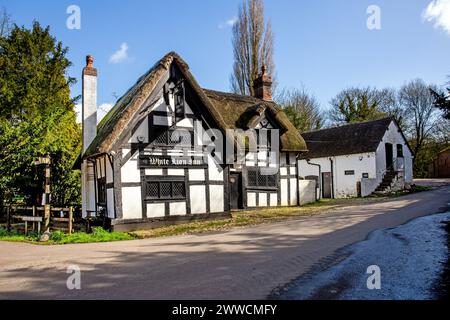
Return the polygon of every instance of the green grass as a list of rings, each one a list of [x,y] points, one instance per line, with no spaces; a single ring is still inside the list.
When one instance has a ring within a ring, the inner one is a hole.
[[[151,238],[189,234],[201,233],[231,229],[231,228],[275,222],[296,218],[303,216],[309,216],[329,211],[339,207],[363,205],[370,203],[382,201],[384,198],[352,198],[350,199],[337,199],[323,200],[310,204],[299,207],[293,207],[263,208],[255,210],[238,212],[232,212],[232,219],[208,221],[201,221],[162,227],[154,229],[130,232],[138,238]]]
[[[110,242],[115,241],[134,240],[137,236],[122,232],[109,232],[101,228],[94,228],[93,232],[89,234],[83,232],[79,232],[71,234],[70,235],[59,231],[52,232],[50,240],[46,242],[39,242],[39,236],[35,233],[31,233],[26,236],[15,231],[8,231],[4,229],[0,229],[0,241],[25,242],[52,245],[78,243]]]
[[[128,233],[120,232],[113,232],[111,233],[100,228],[95,228],[93,234],[88,234],[80,232],[69,235],[59,231],[52,232],[50,241],[44,243],[40,242],[37,234],[32,234],[25,236],[13,231],[9,232],[0,228],[0,240],[9,241],[15,241],[45,244],[60,244],[81,243],[104,242],[130,240],[136,239],[161,237],[226,230],[237,227],[270,223],[328,212],[337,208],[356,206],[362,206],[373,203],[385,201],[392,197],[397,197],[416,192],[427,191],[433,188],[418,186],[414,186],[411,190],[394,193],[384,196],[373,198],[324,199],[317,202],[299,207],[291,207],[263,208],[249,211],[233,212],[231,219],[206,221],[199,221],[175,225],[166,226],[154,229],[138,231]]]

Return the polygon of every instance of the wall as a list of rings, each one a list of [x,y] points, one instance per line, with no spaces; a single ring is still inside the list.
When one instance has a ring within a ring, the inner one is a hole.
[[[279,165],[278,171],[279,175],[278,188],[274,188],[273,190],[259,190],[255,188],[248,187],[246,191],[247,202],[246,204],[248,208],[261,207],[290,206],[298,205],[297,196],[297,187],[296,158],[296,154],[280,152],[278,161]],[[264,153],[249,153],[246,157],[246,166],[250,168],[256,166],[256,162],[261,167],[265,167],[267,166],[276,170],[278,165],[272,163]],[[246,174],[246,170],[243,170],[243,174]]]
[[[331,157],[311,159],[311,163],[313,163],[321,165],[321,172],[332,172],[330,158],[333,162],[333,190],[335,198],[339,198],[354,197],[358,196],[357,183],[361,181],[363,173],[367,173],[369,178],[376,178],[375,153],[361,153],[359,154]],[[309,165],[306,160],[299,160],[299,176],[303,179],[308,176],[319,176],[319,169],[317,166]],[[344,171],[354,171],[354,175],[346,175]]]
[[[123,219],[161,218],[171,216],[181,216],[211,213],[220,213],[226,211],[225,198],[225,170],[208,154],[207,161],[207,167],[190,166],[160,167],[141,169],[138,165],[140,151],[136,150],[134,152],[128,147],[123,147],[122,152],[121,176],[122,184],[122,209]],[[186,200],[148,201],[143,201],[145,195],[142,187],[143,181],[147,177],[158,180],[158,177],[176,177],[184,181],[187,189]],[[173,97],[170,95],[169,105],[165,104],[161,91],[158,100],[151,108],[148,116],[134,129],[127,143],[132,145],[142,141],[144,145],[149,142],[149,125],[164,125],[168,128],[173,125],[172,118],[163,114],[173,112]],[[178,129],[193,130],[195,120],[199,121],[186,101],[185,108],[186,117],[175,124]],[[159,156],[163,155],[170,156],[176,156],[180,151],[168,149],[154,148],[150,145],[141,150],[141,154]],[[190,154],[203,157],[202,151],[189,150]]]
[[[299,185],[300,201],[300,205],[306,205],[304,204],[312,203],[316,201],[316,182],[313,180],[299,180]]]
[[[437,159],[432,162],[429,166],[429,177],[434,178],[450,178],[450,149],[439,154]]]
[[[402,175],[404,176],[404,182],[408,183],[412,183],[413,179],[413,157],[411,152],[400,130],[393,120],[388,128],[388,129],[376,151],[377,157],[376,161],[377,171],[377,181],[381,182],[384,174],[386,170],[386,165],[385,144],[389,143],[393,144],[393,151],[394,161],[399,164],[397,170],[403,171]],[[397,158],[397,144],[401,144],[402,146],[404,158]]]

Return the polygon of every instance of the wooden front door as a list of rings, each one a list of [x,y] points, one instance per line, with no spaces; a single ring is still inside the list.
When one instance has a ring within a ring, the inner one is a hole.
[[[331,172],[323,172],[322,175],[322,197],[324,198],[328,198],[328,199],[332,198],[332,194],[331,177]]]
[[[229,181],[230,195],[230,209],[233,210],[237,210],[242,209],[242,174],[240,173],[236,173],[232,172],[234,173],[230,173]]]

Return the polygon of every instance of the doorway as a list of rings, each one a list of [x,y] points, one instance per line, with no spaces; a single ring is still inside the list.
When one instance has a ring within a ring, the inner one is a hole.
[[[386,170],[392,170],[393,164],[393,145],[389,143],[387,143],[385,144],[386,162]]]
[[[233,210],[238,210],[243,208],[242,195],[242,173],[231,172],[230,175],[229,179],[230,197],[230,209]]]
[[[331,172],[323,172],[322,175],[322,198],[329,199],[333,198],[332,197],[331,176]]]

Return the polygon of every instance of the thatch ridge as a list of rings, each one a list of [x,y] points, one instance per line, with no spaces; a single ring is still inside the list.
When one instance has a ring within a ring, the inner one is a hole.
[[[134,85],[120,98],[116,104],[97,126],[97,135],[82,157],[86,157],[110,152],[122,133],[139,109],[156,87],[159,81],[169,69],[172,63],[176,63],[184,76],[197,94],[200,100],[206,107],[207,111],[216,122],[218,129],[222,130],[245,127],[248,123],[244,124],[239,122],[242,115],[252,111],[252,108],[262,108],[268,111],[284,132],[280,138],[282,151],[306,151],[306,145],[302,137],[290,122],[282,110],[273,102],[269,102],[253,97],[205,89],[201,88],[189,70],[188,64],[175,52],[170,52],[157,62],[153,67],[140,77]]]

